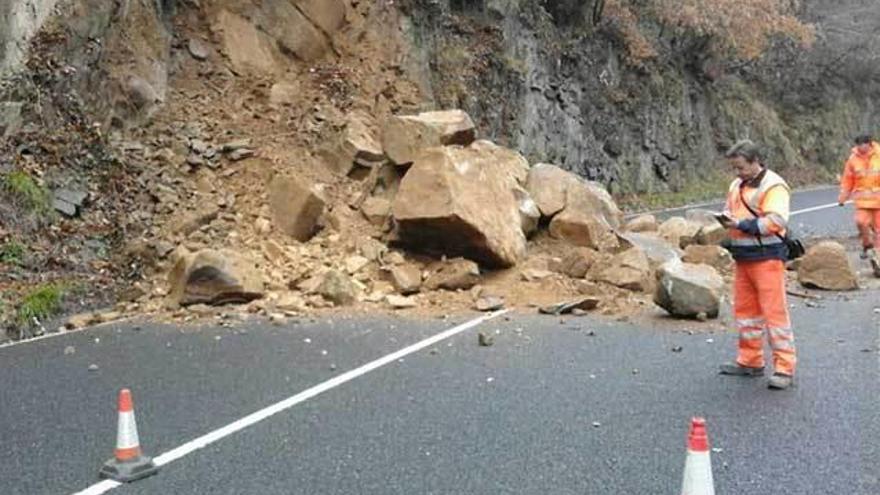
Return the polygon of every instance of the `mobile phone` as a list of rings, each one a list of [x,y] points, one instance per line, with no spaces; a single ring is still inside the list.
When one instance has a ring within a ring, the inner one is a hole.
[[[724,213],[713,213],[714,218],[720,223],[723,225],[728,222],[732,221],[733,220],[731,217]]]

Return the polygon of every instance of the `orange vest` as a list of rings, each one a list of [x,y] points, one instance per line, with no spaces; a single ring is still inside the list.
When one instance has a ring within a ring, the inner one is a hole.
[[[843,202],[852,197],[855,202],[857,208],[868,209],[880,209],[880,144],[873,142],[870,153],[864,155],[859,153],[857,148],[853,148],[850,156],[846,163],[844,173],[841,179],[841,187],[839,201]]]
[[[784,242],[779,236],[785,236],[789,216],[790,188],[778,174],[766,168],[757,179],[744,184],[740,178],[734,180],[729,188],[725,212],[737,222],[756,218],[749,209],[746,204],[757,214],[759,235],[750,234],[735,228],[729,229],[726,244],[735,259],[759,259],[784,258]]]

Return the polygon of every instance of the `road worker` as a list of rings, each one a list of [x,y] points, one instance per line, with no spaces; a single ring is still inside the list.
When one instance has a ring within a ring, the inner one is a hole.
[[[847,161],[840,182],[840,194],[837,202],[842,206],[850,198],[854,199],[856,209],[855,220],[862,243],[862,259],[869,259],[875,276],[880,278],[880,257],[874,247],[880,240],[880,144],[874,142],[870,135],[861,135],[855,138],[855,144]]]
[[[789,254],[784,239],[790,210],[790,189],[781,176],[763,166],[758,145],[748,140],[737,142],[724,154],[737,177],[730,185],[724,215],[719,219],[729,230],[725,246],[731,253],[735,261],[734,300],[734,315],[739,335],[738,355],[735,362],[721,365],[721,374],[754,377],[763,375],[765,366],[763,347],[763,335],[766,330],[773,355],[773,374],[767,383],[770,389],[786,389],[791,387],[796,365],[796,352],[786,299],[785,262]]]

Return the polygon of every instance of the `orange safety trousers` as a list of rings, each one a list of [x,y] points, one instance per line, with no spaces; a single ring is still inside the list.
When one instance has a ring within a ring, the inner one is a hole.
[[[734,314],[739,335],[739,342],[737,362],[744,367],[764,367],[763,336],[766,330],[773,355],[774,372],[794,376],[796,362],[796,352],[793,333],[791,327],[785,291],[785,267],[783,261],[776,259],[755,261],[736,261],[734,285]]]
[[[867,248],[876,246],[880,249],[880,209],[871,209],[857,208],[855,214],[855,220],[860,236],[863,248]]]

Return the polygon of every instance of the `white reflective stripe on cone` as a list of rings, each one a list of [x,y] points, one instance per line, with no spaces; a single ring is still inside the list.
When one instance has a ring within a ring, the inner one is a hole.
[[[120,412],[117,433],[117,448],[120,449],[134,448],[139,446],[139,440],[134,412]]]
[[[709,452],[695,452],[688,450],[681,491],[681,495],[715,495],[714,482],[712,473],[711,460]]]

